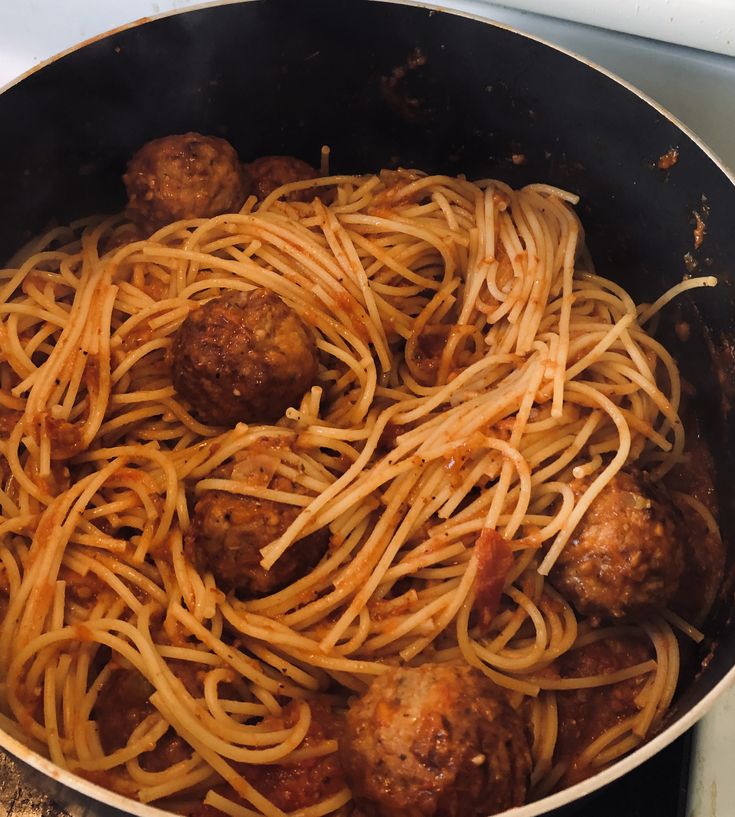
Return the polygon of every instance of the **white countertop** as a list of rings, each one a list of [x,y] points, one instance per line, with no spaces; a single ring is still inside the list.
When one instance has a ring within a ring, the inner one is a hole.
[[[551,9],[550,0],[506,0],[514,9],[477,0],[445,0],[440,4],[510,25],[582,55],[642,89],[695,131],[728,166],[735,168],[735,57],[670,44],[567,21],[584,20],[619,31],[631,31],[735,54],[735,0],[586,0],[554,0],[553,9],[565,21],[517,9]],[[0,88],[38,63],[82,41],[124,23],[176,9],[208,4],[189,0],[0,0]],[[735,774],[732,767],[735,750],[735,688],[723,697],[713,712],[697,727],[692,764],[691,793],[687,817],[735,817]]]

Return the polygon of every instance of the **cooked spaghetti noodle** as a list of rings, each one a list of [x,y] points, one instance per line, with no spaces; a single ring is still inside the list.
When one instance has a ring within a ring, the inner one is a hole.
[[[715,285],[714,278],[687,279],[651,306],[637,306],[624,290],[588,267],[573,195],[542,184],[514,191],[503,183],[387,171],[377,176],[329,176],[280,188],[258,205],[251,196],[240,213],[174,223],[139,241],[122,218],[95,218],[54,230],[28,247],[0,277],[0,404],[9,431],[2,443],[0,558],[4,609],[0,634],[3,728],[58,764],[145,802],[180,804],[200,799],[233,817],[284,815],[244,769],[330,756],[338,745],[333,737],[307,741],[315,692],[364,691],[371,679],[397,663],[467,661],[530,708],[534,734],[533,794],[550,791],[566,773],[557,756],[558,692],[637,680],[636,711],[584,748],[583,763],[599,768],[634,748],[660,723],[677,686],[679,649],[669,621],[698,632],[667,610],[625,627],[593,628],[546,579],[590,505],[620,469],[633,463],[660,481],[683,457],[685,438],[679,415],[681,389],[676,363],[643,326],[662,305],[687,288]],[[167,352],[182,321],[201,303],[227,291],[259,287],[273,291],[314,330],[321,361],[318,383],[276,424],[216,428],[202,424],[173,390]],[[263,566],[270,569],[305,535],[328,529],[330,548],[315,569],[268,597],[243,600],[219,590],[211,574],[196,570],[184,546],[192,498],[209,489],[265,499],[300,509],[286,532],[262,550]],[[135,727],[125,747],[105,755],[93,715],[100,691],[117,666],[133,668],[151,684],[153,712]],[[569,678],[554,671],[559,658],[622,631],[649,644],[648,658],[614,672]],[[477,543],[490,530],[508,543],[509,561],[499,578],[502,594],[481,623],[476,614],[488,565]],[[139,761],[171,727],[192,749],[190,757],[153,772]],[[349,812],[350,793],[343,787],[298,812],[303,817]],[[265,457],[280,486],[250,478],[249,459]],[[284,193],[312,188],[331,193],[309,202],[283,201]],[[195,667],[202,684],[193,693],[180,678],[176,666]],[[580,497],[568,485],[573,478],[590,480]],[[215,472],[224,462],[240,463],[228,477]],[[278,721],[290,700],[291,719]]]

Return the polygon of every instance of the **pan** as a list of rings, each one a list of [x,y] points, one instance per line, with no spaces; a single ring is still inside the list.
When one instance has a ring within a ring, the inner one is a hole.
[[[696,272],[717,275],[720,285],[681,302],[679,315],[693,328],[685,341],[671,334],[670,345],[693,392],[715,460],[723,536],[730,546],[735,542],[735,496],[732,485],[735,420],[731,407],[735,391],[735,299],[733,284],[735,186],[731,174],[688,130],[635,89],[572,55],[510,29],[437,8],[362,0],[256,0],[211,6],[137,23],[88,43],[38,69],[0,94],[0,169],[5,207],[0,225],[0,257],[5,258],[42,229],[93,212],[116,212],[126,203],[120,179],[129,156],[145,141],[166,134],[194,131],[226,137],[243,157],[275,153],[317,158],[321,145],[330,144],[333,172],[371,172],[379,168],[418,167],[431,172],[502,179],[515,188],[539,180],[580,195],[579,212],[598,272],[626,286],[637,301],[651,301],[663,289]],[[735,630],[732,582],[726,577],[698,650],[662,729],[654,738],[616,764],[581,783],[514,811],[516,817],[531,817],[578,801],[646,760],[691,727],[735,678]],[[0,731],[0,745],[15,755],[34,784],[73,807],[153,817],[165,812],[121,797],[60,769]],[[694,242],[697,217],[706,220],[705,241]],[[675,156],[674,165],[660,159]]]

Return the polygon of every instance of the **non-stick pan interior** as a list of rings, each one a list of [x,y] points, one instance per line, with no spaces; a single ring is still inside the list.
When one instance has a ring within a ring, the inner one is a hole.
[[[648,104],[610,78],[547,46],[500,28],[450,14],[384,3],[364,2],[265,0],[210,8],[164,18],[101,39],[40,70],[2,95],[2,171],[7,214],[0,229],[0,254],[5,256],[24,238],[50,221],[118,206],[123,202],[119,177],[132,150],[151,137],[189,129],[224,135],[247,157],[276,152],[291,153],[316,161],[322,143],[332,145],[334,170],[357,171],[399,165],[477,176],[497,175],[515,186],[540,179],[578,191],[591,249],[602,272],[626,276],[643,297],[687,272],[683,256],[693,250],[692,213],[708,203],[707,239],[694,259],[719,271],[727,255],[730,182],[675,125]],[[679,162],[668,172],[657,167],[658,159],[672,146],[679,150]],[[711,303],[724,302],[720,292]]]
[[[413,166],[429,171],[499,178],[516,187],[535,180],[567,188],[582,197],[578,208],[598,271],[626,285],[638,300],[648,300],[692,272],[718,275],[720,286],[696,293],[697,309],[685,297],[677,315],[693,325],[689,339],[673,349],[693,387],[717,461],[725,536],[734,541],[735,499],[730,480],[735,423],[731,410],[735,358],[730,340],[735,312],[731,267],[735,246],[731,215],[735,208],[735,187],[724,171],[684,132],[650,104],[610,77],[548,46],[499,27],[428,9],[362,0],[259,0],[183,13],[136,26],[91,43],[36,72],[0,96],[0,171],[4,204],[0,230],[0,257],[4,258],[44,227],[91,213],[118,210],[124,202],[120,177],[132,152],[151,137],[193,130],[227,137],[245,160],[264,154],[290,153],[317,164],[321,145],[331,145],[331,168],[337,172],[374,171],[382,167]],[[735,660],[735,628],[729,622],[732,597],[726,593],[701,655],[715,646],[707,665],[680,699],[679,712],[696,702],[715,686]],[[694,248],[695,212],[706,222],[704,241]],[[668,169],[659,167],[659,158],[675,147],[679,161]]]

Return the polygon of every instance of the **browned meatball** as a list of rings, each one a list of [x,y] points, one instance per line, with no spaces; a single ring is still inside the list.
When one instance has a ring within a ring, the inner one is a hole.
[[[146,143],[132,158],[123,177],[129,199],[126,213],[131,220],[149,232],[180,219],[210,217],[227,212],[238,212],[249,193],[249,180],[233,147],[224,139],[191,132],[186,134],[166,136]]]
[[[679,531],[676,510],[664,496],[655,494],[640,472],[619,472],[594,500],[559,557],[551,574],[554,585],[581,613],[599,619],[615,619],[644,614],[657,606],[667,604],[676,593],[684,566],[684,545]],[[591,483],[591,477],[571,483],[575,494],[580,497]]]
[[[252,192],[260,199],[266,198],[272,191],[285,184],[316,178],[318,173],[307,163],[294,157],[286,156],[264,156],[244,166],[253,183]],[[311,201],[314,197],[314,191],[310,189],[300,191],[294,191],[287,196],[288,200],[295,201]]]
[[[177,392],[188,400],[201,421],[216,425],[233,426],[238,422],[269,422],[279,420],[289,406],[298,405],[303,395],[315,382],[318,364],[315,341],[312,333],[296,313],[271,291],[262,288],[247,292],[232,291],[209,301],[189,315],[176,334],[172,346],[173,385]]]
[[[120,668],[113,671],[99,693],[93,712],[103,750],[108,754],[125,746],[136,727],[156,710],[149,700],[155,689],[137,670]],[[170,728],[157,743],[154,749],[141,755],[141,767],[150,772],[161,771],[191,755],[191,748]],[[173,662],[176,674],[192,694],[201,693],[201,689],[198,685],[196,665],[186,662]]]
[[[241,598],[260,597],[281,589],[304,575],[318,563],[328,546],[328,531],[318,531],[294,543],[268,571],[260,565],[260,550],[283,534],[299,513],[300,507],[257,498],[233,494],[223,491],[210,490],[204,492],[196,503],[190,526],[185,537],[185,545],[190,559],[202,570],[211,570],[219,587],[227,591],[235,590]],[[272,487],[287,490],[292,486],[280,484],[277,477]]]
[[[531,763],[528,729],[522,717],[509,705],[503,693],[476,670],[465,666],[429,664],[416,668],[393,668],[373,682],[367,693],[349,707],[340,752],[345,775],[359,807],[367,817],[483,817],[525,802]]]

